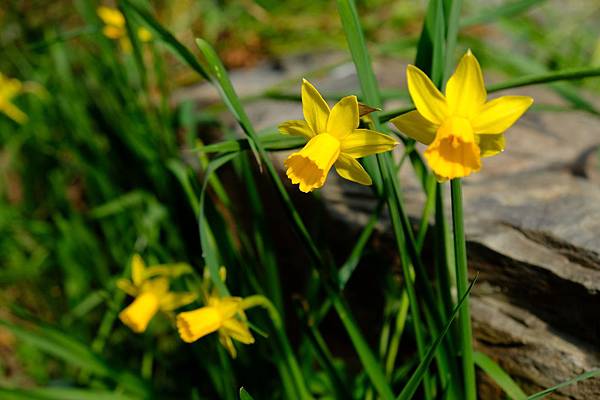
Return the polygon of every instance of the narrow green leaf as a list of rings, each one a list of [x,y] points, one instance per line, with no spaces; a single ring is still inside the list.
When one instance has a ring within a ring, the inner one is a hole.
[[[450,180],[451,196],[454,248],[457,288],[458,295],[461,296],[467,291],[468,279],[468,272],[466,242],[464,228],[464,224],[462,198],[462,183],[460,178]],[[472,332],[470,312],[468,298],[460,311],[459,322],[461,356],[465,393],[467,400],[476,400],[476,379],[473,359]]]
[[[240,400],[254,400],[252,396],[248,393],[244,387],[241,387],[239,392],[240,398]]]
[[[397,400],[407,400],[412,399],[422,379],[438,348],[453,322],[469,295],[476,281],[475,278],[458,303],[448,321],[438,337],[434,341],[427,352],[426,356],[424,358],[419,364],[406,385],[396,399]]]
[[[523,400],[527,399],[527,395],[523,391],[501,367],[485,354],[480,352],[474,352],[473,357],[475,364],[488,374],[504,391],[508,396],[514,400]]]
[[[223,64],[210,44],[200,38],[196,38],[196,44],[203,55],[210,68],[210,80],[219,91],[223,100],[231,113],[232,113],[242,128],[249,138],[249,144],[252,151],[258,164],[261,169],[261,160],[256,143],[258,139],[251,123],[241,104],[240,100],[235,91]]]
[[[207,167],[199,199],[199,203],[198,224],[203,257],[206,265],[210,273],[211,280],[222,296],[226,296],[230,294],[227,288],[220,278],[219,273],[220,264],[218,252],[216,246],[215,239],[206,219],[205,210],[206,189],[210,178],[215,171],[239,155],[236,153],[228,153],[212,160]]]
[[[209,74],[197,60],[195,56],[169,32],[155,20],[155,18],[145,10],[142,9],[128,0],[124,0],[119,3],[126,9],[129,8],[138,14],[155,36],[159,38],[173,53],[176,56],[201,75],[205,80],[210,80]]]
[[[542,398],[549,394],[550,394],[561,388],[574,384],[580,381],[600,376],[600,369],[595,369],[584,373],[564,382],[552,387],[539,392],[528,397],[528,400],[533,400]]]
[[[306,139],[296,136],[283,135],[278,133],[263,135],[258,136],[258,141],[261,143],[265,150],[271,151],[297,149],[301,147],[306,143]],[[250,148],[249,139],[245,138],[235,139],[226,140],[216,143],[196,147],[193,151],[205,153],[212,153],[237,152],[248,149]]]
[[[79,389],[72,388],[50,387],[45,388],[23,389],[0,388],[0,397],[5,400],[136,400],[141,399],[138,397],[132,397],[119,393],[106,391]]]

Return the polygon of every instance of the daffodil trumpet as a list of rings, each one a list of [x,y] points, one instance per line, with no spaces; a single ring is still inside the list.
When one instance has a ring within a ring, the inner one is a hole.
[[[410,64],[407,69],[408,88],[416,110],[390,120],[402,133],[428,146],[424,154],[428,164],[440,181],[464,177],[481,170],[481,158],[493,156],[503,151],[505,147],[504,132],[516,122],[533,103],[533,98],[526,96],[504,96],[488,101],[481,68],[475,56],[468,50],[447,83],[444,95],[439,91],[425,73]]]
[[[207,274],[204,279],[204,297],[205,306],[194,310],[179,313],[176,318],[176,325],[181,339],[187,343],[192,343],[212,333],[218,333],[219,340],[234,359],[238,355],[234,344],[234,340],[243,344],[252,344],[255,340],[249,328],[249,324],[244,311],[255,306],[265,306],[268,310],[275,324],[279,323],[278,315],[272,316],[276,311],[269,301],[264,296],[256,295],[245,298],[230,296],[220,296],[215,288],[210,289],[210,278]],[[225,268],[220,269],[220,279],[224,282],[226,273]]]
[[[133,274],[131,280],[123,279],[117,280],[117,287],[136,299],[119,313],[119,319],[134,332],[141,333],[145,331],[148,325],[157,312],[161,311],[169,313],[176,309],[191,303],[198,297],[195,293],[185,292],[173,292],[169,290],[170,279],[185,273],[191,272],[191,268],[186,264],[175,264],[146,267],[142,258],[136,254],[132,259],[131,269]]]
[[[309,141],[301,150],[290,155],[285,162],[286,174],[293,184],[298,184],[301,191],[307,193],[322,187],[326,181],[329,172],[332,166],[341,177],[363,185],[372,185],[372,180],[357,159],[370,155],[392,150],[398,143],[394,138],[372,130],[358,128],[360,116],[377,110],[366,106],[359,106],[356,96],[346,96],[331,108],[313,85],[304,79],[301,91],[304,120],[293,120],[282,123],[278,130],[283,134],[303,136]]]

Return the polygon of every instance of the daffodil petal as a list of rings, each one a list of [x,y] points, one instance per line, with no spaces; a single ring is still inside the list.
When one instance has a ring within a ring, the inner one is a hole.
[[[446,98],[450,112],[454,115],[469,118],[475,115],[481,108],[485,102],[487,96],[482,73],[480,66],[476,58],[469,50],[462,58],[454,73],[449,80],[446,86]]]
[[[314,86],[305,79],[303,79],[302,90],[301,88],[303,112],[304,117],[310,128],[315,134],[324,133],[327,127],[327,121],[329,117],[330,110],[326,102]]]
[[[340,139],[354,131],[359,126],[359,111],[357,97],[355,96],[346,96],[339,101],[332,109],[327,124],[327,133],[335,137]]]
[[[7,116],[16,122],[20,124],[25,123],[28,119],[27,115],[12,103],[5,103],[0,106],[0,111],[4,112]]]
[[[344,137],[341,141],[341,152],[354,158],[359,158],[374,154],[380,153],[392,150],[398,143],[393,137],[374,131],[366,129],[355,129],[352,133]]]
[[[116,282],[116,286],[121,290],[127,294],[133,297],[138,296],[139,292],[138,288],[134,285],[133,286],[132,282],[126,279],[118,279]]]
[[[204,307],[191,311],[183,312],[177,315],[176,320],[176,324],[179,334],[184,342],[191,343],[205,336],[218,330],[222,325],[222,317],[217,309],[213,307]]]
[[[481,109],[479,113],[471,119],[471,122],[475,133],[483,135],[486,134],[498,134],[503,132],[515,123],[533,103],[533,98],[526,96],[504,96],[486,103]]]
[[[279,129],[280,133],[285,134],[297,136],[302,136],[309,140],[316,134],[312,130],[308,125],[306,121],[302,120],[291,120],[283,123],[279,125],[278,129]]]
[[[368,186],[372,184],[372,181],[370,177],[359,162],[350,156],[345,154],[341,153],[338,159],[334,165],[337,173],[342,177],[348,180],[364,185]]]
[[[479,136],[480,157],[488,157],[493,156],[503,151],[505,147],[505,139],[504,134],[496,134],[492,135],[483,135]]]
[[[220,332],[219,330],[219,341],[224,348],[228,351],[230,355],[234,360],[237,356],[237,352],[235,346],[231,337],[227,336],[226,334],[222,333],[222,329]]]
[[[145,331],[150,321],[159,310],[159,298],[151,293],[142,293],[127,307],[119,313],[119,319],[132,330],[137,333],[140,333]]]
[[[419,112],[415,110],[401,115],[392,119],[391,121],[397,128],[401,132],[417,141],[429,145],[434,139],[438,125],[432,123],[423,117]]]
[[[248,328],[247,324],[241,321],[234,318],[231,318],[224,321],[221,329],[224,330],[225,334],[240,342],[245,344],[249,344],[254,343],[255,339]]]
[[[409,91],[412,99],[415,106],[422,116],[431,122],[437,124],[441,124],[445,118],[449,115],[449,109],[443,94],[438,90],[426,74],[412,64],[407,67],[407,78]]]
[[[142,258],[139,254],[135,254],[132,259],[131,263],[132,277],[133,284],[136,286],[141,286],[146,277],[145,276],[145,264]]]
[[[117,9],[104,6],[100,6],[97,10],[97,14],[100,18],[105,24],[114,26],[119,27],[125,27],[125,19],[122,13]]]

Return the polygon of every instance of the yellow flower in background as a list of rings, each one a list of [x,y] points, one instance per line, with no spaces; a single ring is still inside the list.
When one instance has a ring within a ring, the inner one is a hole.
[[[97,10],[98,15],[105,25],[103,28],[103,34],[110,39],[119,40],[121,47],[124,51],[131,51],[131,44],[127,36],[126,23],[124,16],[118,9],[104,6],[100,6]],[[137,32],[138,38],[143,42],[147,42],[151,40],[152,36],[151,32],[141,26]]]
[[[183,341],[191,343],[213,332],[218,332],[220,342],[229,352],[234,359],[237,353],[232,339],[245,344],[250,344],[254,343],[254,338],[249,330],[243,308],[243,299],[238,297],[225,297],[211,296],[208,301],[207,306],[191,311],[178,314],[176,322],[179,333]]]
[[[532,104],[533,98],[526,96],[504,96],[486,102],[487,95],[480,66],[474,55],[468,50],[461,60],[456,70],[447,83],[444,95],[438,90],[425,73],[410,64],[407,69],[408,88],[416,110],[399,116],[391,120],[397,128],[408,136],[429,146],[423,155],[439,181],[463,177],[480,170],[482,157],[492,156],[504,150],[505,140],[503,132],[513,125]]]
[[[246,344],[254,344],[254,338],[250,332],[244,310],[257,305],[255,302],[248,302],[241,298],[228,296],[220,297],[216,289],[209,291],[210,278],[207,274],[204,279],[205,291],[205,306],[198,309],[177,314],[176,323],[180,337],[187,343],[192,343],[211,333],[218,332],[220,342],[228,351],[234,359],[237,354],[233,340]],[[220,269],[220,280],[225,281],[225,268]]]
[[[285,122],[278,127],[282,134],[298,135],[304,137],[309,141],[303,149],[290,155],[285,162],[286,173],[293,184],[298,184],[301,191],[307,193],[322,187],[332,166],[341,177],[365,185],[371,185],[373,181],[361,165],[356,159],[375,154],[392,150],[398,143],[391,137],[378,132],[366,129],[357,129],[359,125],[359,106],[356,96],[348,96],[343,98],[330,110],[327,103],[313,85],[303,79],[302,90],[302,100],[303,112],[305,120],[294,120]]]
[[[168,312],[191,303],[197,298],[196,294],[185,292],[181,293],[169,291],[170,278],[176,277],[184,273],[191,272],[191,268],[186,264],[161,265],[146,267],[142,258],[136,254],[132,260],[132,280],[123,279],[117,280],[117,287],[136,299],[118,315],[120,320],[132,330],[137,333],[144,332],[151,320],[158,311]]]
[[[12,99],[23,92],[23,83],[17,79],[9,78],[0,73],[0,111],[13,120],[18,123],[21,124],[27,121],[27,115],[12,103]]]

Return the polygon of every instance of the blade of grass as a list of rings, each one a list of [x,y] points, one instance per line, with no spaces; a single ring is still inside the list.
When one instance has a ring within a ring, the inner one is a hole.
[[[564,382],[552,387],[539,392],[532,395],[527,398],[529,400],[534,400],[542,398],[549,394],[550,394],[561,388],[565,387],[584,380],[600,376],[600,369],[595,369],[584,373]]]
[[[474,352],[473,357],[475,364],[479,367],[498,384],[511,399],[516,400],[526,400],[527,396],[523,391],[501,367],[485,354],[480,352]]]
[[[458,296],[462,296],[467,291],[468,281],[468,271],[466,245],[464,227],[461,179],[452,179],[451,184],[452,213],[454,246]],[[459,317],[461,358],[463,367],[463,375],[466,400],[472,400],[476,399],[476,384],[475,369],[473,359],[473,353],[471,319],[468,299],[461,309]]]
[[[0,397],[5,400],[136,400],[138,397],[132,397],[119,393],[104,391],[69,388],[49,387],[47,388],[19,389],[0,388]]]
[[[284,135],[277,133],[265,135],[259,135],[258,140],[265,149],[270,151],[277,150],[286,150],[295,149],[301,147],[306,143],[306,139],[301,137]],[[239,151],[250,149],[249,140],[250,139],[243,138],[239,139],[231,139],[212,144],[200,146],[193,149],[195,151],[205,153],[217,153]]]
[[[154,17],[149,13],[128,0],[122,0],[119,4],[124,8],[129,8],[131,9],[142,18],[147,27],[152,31],[153,35],[160,39],[172,52],[177,57],[197,72],[206,80],[210,80],[209,74],[190,51],[178,41],[175,37],[156,21]]]
[[[240,400],[254,400],[252,396],[248,393],[244,387],[241,387],[239,391]]]
[[[458,303],[448,321],[438,337],[434,341],[427,352],[426,357],[420,363],[406,385],[401,392],[396,398],[396,400],[407,400],[412,399],[422,379],[438,348],[449,329],[452,323],[464,305],[476,281],[476,278],[470,285]]]
[[[221,93],[221,97],[230,111],[234,116],[248,137],[250,138],[249,145],[261,170],[262,168],[261,160],[256,143],[258,140],[251,123],[234,89],[223,65],[213,48],[204,40],[197,38],[196,44],[209,65],[211,72],[209,75],[209,79],[213,84]]]

